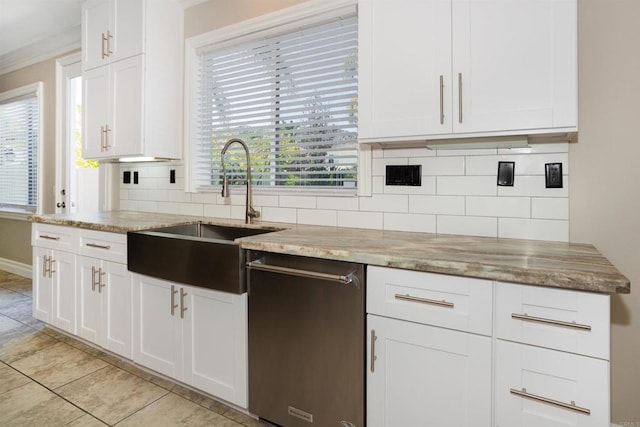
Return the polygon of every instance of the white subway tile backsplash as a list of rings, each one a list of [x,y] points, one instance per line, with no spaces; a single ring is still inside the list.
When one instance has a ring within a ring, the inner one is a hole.
[[[253,192],[253,202],[254,206],[262,206],[279,207],[279,196],[275,195],[257,194]]]
[[[531,198],[532,208],[532,213],[530,217],[540,219],[550,219],[569,220],[569,200],[566,198]]]
[[[545,188],[545,176],[516,176],[514,182],[514,186],[510,187],[504,186],[498,187],[498,196],[504,196],[511,197],[515,196],[528,197],[568,197],[568,176],[563,174],[563,188]]]
[[[421,232],[436,233],[436,216],[434,215],[406,214],[400,213],[384,213],[384,229],[389,230],[415,232]]]
[[[466,158],[466,175],[471,176],[479,176],[483,175],[488,176],[497,176],[498,164],[498,156],[494,155],[489,156],[470,156]],[[497,183],[497,177],[496,180]]]
[[[264,207],[261,211],[261,220],[268,222],[276,222],[297,223],[297,210],[293,208],[267,207]],[[242,213],[242,218],[244,218],[244,207]]]
[[[437,176],[437,195],[478,195],[493,196],[497,194],[497,181],[496,177],[489,176]]]
[[[184,203],[188,203],[192,201],[192,197],[198,194],[205,199],[211,197],[211,203],[214,203],[218,200],[215,198],[215,194],[209,193],[201,194],[203,193],[187,193],[181,190],[165,190],[167,195],[167,200],[173,202]],[[201,203],[205,203],[204,201]]]
[[[498,218],[482,217],[460,216],[451,216],[437,215],[437,232],[445,234],[454,234],[489,237],[497,237],[498,223]]]
[[[526,197],[486,197],[468,196],[466,199],[466,215],[473,216],[507,217],[526,218],[531,218],[531,205],[530,198]]]
[[[231,218],[231,206],[229,205],[205,204],[203,207],[203,216],[209,218],[224,218],[226,219]]]
[[[500,218],[498,221],[499,238],[508,238],[542,240],[558,241],[567,242],[569,238],[569,223],[565,220],[518,219],[511,218]]]
[[[382,194],[384,193],[385,183],[385,177],[383,176],[372,176],[372,186],[371,188],[372,194]]]
[[[425,147],[415,147],[411,148],[405,148],[383,149],[383,157],[388,158],[395,158],[402,157],[409,158],[428,157],[432,157],[436,155],[435,150],[430,150]]]
[[[279,206],[287,208],[304,208],[311,209],[316,208],[317,204],[316,197],[310,196],[303,196],[297,195],[293,196],[285,195],[280,195],[279,198]]]
[[[359,198],[354,196],[352,197],[317,197],[317,209],[334,210],[359,210]]]
[[[119,209],[125,211],[140,211],[139,206],[139,202],[136,200],[126,200],[120,199],[120,204]]]
[[[511,161],[515,162],[515,175],[545,175],[545,163],[563,163],[563,173],[568,173],[568,154],[564,153],[558,153],[556,154],[538,154],[524,155],[524,154],[504,156],[498,156],[499,161]]]
[[[424,214],[459,215],[465,215],[465,196],[428,196],[409,196],[409,212],[413,213]]]
[[[383,190],[385,194],[396,194],[419,195],[436,195],[436,176],[426,176],[422,175],[421,178],[421,186],[401,186],[385,185]]]
[[[374,195],[370,197],[360,197],[360,210],[363,211],[388,212],[408,212],[408,195]]]
[[[203,216],[203,204],[197,203],[181,203],[180,206],[180,214],[182,215]]]
[[[315,225],[330,226],[337,226],[337,211],[333,210],[315,209],[298,209],[297,214],[297,220],[299,224]]]
[[[146,201],[142,200],[138,202],[138,206],[137,210],[145,212],[157,212],[158,210],[157,206],[158,202],[154,201]]]
[[[188,202],[197,203],[212,204],[217,203],[217,193],[192,193],[190,199],[191,200],[177,200],[175,201]],[[182,192],[176,191],[176,195]]]
[[[338,211],[338,227],[348,227],[372,229],[383,229],[383,212],[366,212],[344,211]]]
[[[176,202],[158,202],[158,212],[160,213],[171,214],[177,214],[175,215],[181,214],[181,204]]]
[[[465,175],[465,156],[453,156],[451,157],[435,157],[414,159],[410,164],[420,163],[422,166],[422,175],[436,176],[445,175]]]

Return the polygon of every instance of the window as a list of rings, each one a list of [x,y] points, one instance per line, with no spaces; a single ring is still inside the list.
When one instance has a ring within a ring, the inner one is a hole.
[[[202,46],[195,50],[195,80],[192,110],[194,114],[191,153],[191,188],[197,191],[215,191],[221,184],[220,151],[229,138],[241,138],[250,146],[253,186],[258,189],[297,190],[304,189],[345,191],[355,194],[357,173],[357,19],[354,6],[343,11],[307,18],[302,21],[291,20],[285,25],[273,26]],[[231,182],[244,183],[245,155],[238,144],[233,144],[225,156],[225,167]]]
[[[41,128],[40,107],[39,95],[41,91],[41,83],[37,83],[0,94],[0,210],[36,212],[38,204],[38,153]]]

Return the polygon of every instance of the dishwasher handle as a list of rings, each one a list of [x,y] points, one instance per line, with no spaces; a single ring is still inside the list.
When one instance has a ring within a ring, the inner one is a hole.
[[[285,274],[330,281],[337,282],[346,285],[353,284],[357,287],[359,287],[357,276],[353,272],[346,275],[339,275],[291,268],[266,264],[265,265],[261,259],[249,262],[245,266],[250,269]]]

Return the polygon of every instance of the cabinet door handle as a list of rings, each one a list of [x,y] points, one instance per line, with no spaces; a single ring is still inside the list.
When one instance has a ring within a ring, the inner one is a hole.
[[[45,277],[47,276],[48,268],[47,269],[48,261],[48,257],[47,255],[43,255],[43,267],[42,276]]]
[[[377,336],[375,335],[375,331],[376,330],[372,329],[370,335],[370,350],[371,354],[370,363],[370,369],[371,373],[375,373],[375,361],[377,360],[377,356],[375,354],[375,343],[377,339]]]
[[[458,88],[459,116],[459,123],[463,123],[463,108],[462,106],[463,92],[462,73],[458,73]]]
[[[175,312],[175,310],[178,306],[179,305],[175,304],[175,295],[179,292],[175,289],[175,285],[171,285],[171,308],[170,310],[171,316],[174,316]]]
[[[97,286],[98,288],[98,292],[101,293],[101,289],[107,285],[102,283],[102,277],[107,273],[102,271],[102,268],[99,268],[98,273],[98,282]]]
[[[440,105],[439,103],[440,109],[440,125],[444,124],[444,76],[440,74],[439,78],[440,88],[439,86],[440,100]]]
[[[520,390],[511,388],[510,393],[521,397],[545,403],[562,408],[581,413],[588,415],[590,415],[590,409],[582,407],[576,405],[574,400],[570,402],[572,403],[567,403],[544,397],[539,395],[528,393],[524,387]]]
[[[91,271],[92,277],[91,281],[92,291],[95,291],[96,283],[96,270],[94,266],[92,266]]]
[[[591,326],[584,324],[579,324],[575,322],[569,322],[552,319],[530,316],[526,313],[522,314],[512,313],[511,316],[514,319],[536,323],[540,323],[582,330],[591,331]]]
[[[86,243],[86,246],[94,248],[96,248],[108,250],[110,249],[110,245],[103,245],[92,243]]]
[[[107,56],[105,53],[105,43],[106,39],[105,36],[105,32],[101,33],[101,59],[103,59]]]
[[[443,300],[440,301],[436,300],[418,297],[407,294],[395,294],[396,299],[404,300],[426,304],[430,304],[450,308],[454,308],[454,303]]]
[[[53,259],[51,255],[49,258],[49,278],[51,278],[53,273],[57,272],[54,270],[53,269],[53,263],[54,263],[57,261]]]
[[[101,126],[101,138],[100,142],[101,148],[101,152],[104,152],[105,150],[105,133],[104,126]]]
[[[105,124],[105,151],[108,151],[110,146],[109,141],[109,132],[111,132],[111,128],[110,130],[108,123],[106,126]]]
[[[40,238],[44,239],[53,240],[57,241],[60,240],[60,237],[55,236],[43,235],[41,233]]]
[[[107,36],[106,40],[107,44],[106,55],[110,57],[112,55],[111,44],[112,35],[110,34],[110,30],[107,30]]]
[[[180,291],[180,315],[181,319],[184,319],[184,313],[188,308],[185,306],[184,297],[188,295],[188,293],[186,292],[184,292],[184,288],[181,288]]]

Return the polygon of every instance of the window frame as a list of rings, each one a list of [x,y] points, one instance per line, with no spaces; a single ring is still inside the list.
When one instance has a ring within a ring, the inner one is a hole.
[[[37,146],[36,149],[36,205],[34,210],[11,208],[0,206],[0,218],[9,219],[26,220],[28,216],[36,214],[37,215],[42,214],[43,210],[42,190],[43,186],[43,142],[43,95],[43,82],[41,81],[19,87],[0,93],[0,102],[5,103],[27,96],[35,94],[38,111],[38,131],[36,141]]]
[[[197,135],[196,127],[197,117],[196,102],[197,92],[198,51],[215,44],[217,49],[251,40],[256,32],[260,32],[261,36],[280,33],[284,31],[294,31],[302,26],[314,24],[330,18],[357,13],[357,0],[337,0],[333,1],[311,0],[304,3],[224,27],[185,40],[185,77],[184,100],[184,161],[187,174],[185,181],[185,192],[197,192],[193,171],[193,158],[194,142]],[[334,187],[307,189],[303,187],[256,187],[252,190],[257,193],[276,194],[336,196],[355,196],[356,191],[360,193],[361,172],[360,147],[357,147],[358,155],[358,172],[356,188],[338,189]]]

